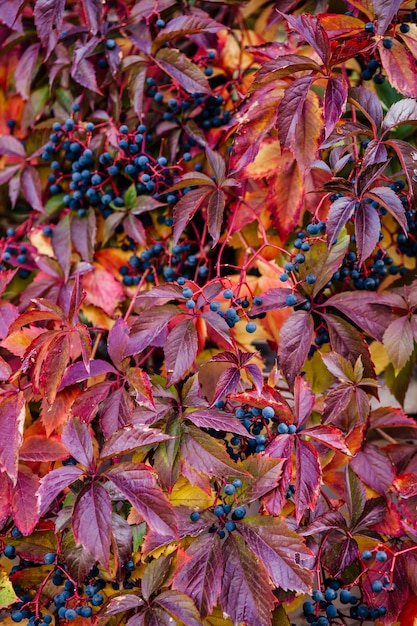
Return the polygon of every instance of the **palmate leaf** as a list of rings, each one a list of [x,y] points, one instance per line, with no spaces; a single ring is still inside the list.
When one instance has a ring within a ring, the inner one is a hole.
[[[35,24],[39,38],[41,41],[44,48],[46,48],[46,57],[48,57],[57,41],[58,34],[61,30],[65,5],[65,0],[39,0],[35,3],[34,14]]]
[[[264,562],[256,558],[254,553],[248,546],[244,538],[236,534],[229,534],[222,547],[224,567],[222,578],[222,587],[220,599],[223,612],[227,614],[235,624],[246,623],[261,626],[271,626],[271,612],[275,604],[275,600],[265,567]]]
[[[152,447],[159,442],[173,439],[175,438],[163,433],[157,428],[141,428],[128,425],[114,433],[106,441],[101,451],[100,458],[105,459],[117,455],[132,451],[139,448],[148,446]]]
[[[20,463],[19,466],[16,483],[11,491],[11,507],[13,518],[17,527],[23,535],[30,535],[33,531],[38,520],[38,513],[39,507],[37,495],[37,491],[39,484],[39,480],[37,475],[33,473],[31,469]]]

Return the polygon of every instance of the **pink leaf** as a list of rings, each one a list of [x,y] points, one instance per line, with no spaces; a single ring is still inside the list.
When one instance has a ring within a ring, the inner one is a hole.
[[[344,441],[343,433],[336,427],[323,424],[308,429],[303,432],[306,436],[333,449],[340,451],[346,454],[350,454],[349,450]]]
[[[116,366],[116,367],[120,368],[122,362],[125,357],[125,354],[129,339],[129,328],[125,320],[121,317],[116,320],[109,333],[107,343],[107,348],[111,359]]]
[[[106,475],[137,510],[153,531],[158,532],[164,535],[172,540],[176,538],[177,523],[175,513],[170,503],[160,488],[157,484],[155,476],[144,464],[131,463],[125,462],[117,465],[106,471]]]
[[[331,205],[328,215],[327,224],[328,244],[329,248],[337,238],[342,228],[351,217],[355,208],[355,200],[348,197],[341,197],[334,201]]]
[[[89,29],[95,36],[100,29],[102,16],[102,9],[103,5],[102,0],[82,0],[82,5],[86,16]]]
[[[11,489],[10,485],[9,480],[5,472],[0,472],[0,528],[2,528],[4,524],[7,520],[11,513]]]
[[[296,377],[294,385],[294,407],[297,427],[301,427],[305,423],[311,412],[315,403],[315,396],[306,380],[301,377]]]
[[[26,155],[25,147],[21,141],[12,135],[0,135],[0,155],[14,156],[24,158]]]
[[[93,449],[91,436],[87,425],[80,422],[76,417],[67,422],[62,433],[62,441],[71,455],[82,465],[86,468],[93,469]]]
[[[22,442],[25,416],[25,401],[23,392],[19,392],[3,399],[0,403],[0,468],[6,472],[13,484],[16,484],[17,476],[19,450]]]
[[[81,468],[74,466],[63,466],[55,470],[52,470],[41,479],[39,489],[37,495],[39,502],[39,515],[42,516],[45,514],[53,500],[58,496],[63,489],[67,487],[78,479],[85,473]]]
[[[152,447],[159,442],[174,439],[174,438],[161,432],[159,428],[147,428],[143,429],[132,426],[127,426],[122,429],[112,434],[104,445],[101,451],[100,458],[112,457],[129,452],[142,447]]]
[[[383,35],[389,26],[392,20],[397,13],[401,4],[403,4],[402,0],[377,0],[373,2],[375,12],[375,16],[377,21],[377,27],[376,31],[379,35]]]
[[[229,616],[234,624],[255,624],[259,626],[270,626],[271,620],[271,613],[276,601],[271,589],[263,562],[257,559],[253,552],[249,549],[243,537],[237,534],[229,534],[223,545],[223,557],[224,569],[221,578],[222,587],[220,600],[223,611]]]
[[[179,381],[182,377],[193,364],[197,354],[198,344],[197,332],[192,319],[188,319],[179,323],[169,334],[164,349],[166,364],[168,375],[168,384],[170,385]]]
[[[361,450],[359,450],[350,462],[351,467],[363,482],[368,485],[383,497],[386,497],[395,477],[395,473],[394,468],[387,454],[382,450],[370,443],[366,443]]]
[[[167,590],[157,595],[154,603],[162,608],[170,615],[172,615],[181,622],[185,626],[201,626],[201,621],[200,616],[193,601],[189,596],[187,589],[187,594],[171,590]],[[172,618],[168,616],[167,624],[170,624]],[[155,624],[158,623],[159,620],[155,620]]]
[[[173,305],[165,305],[163,306],[153,307],[149,310],[142,312],[140,316],[135,320],[131,328],[130,337],[124,357],[140,353],[146,348],[152,345],[154,341],[168,325],[171,319],[179,313],[179,309]],[[174,296],[170,296],[170,299]]]
[[[296,449],[296,469],[295,501],[297,525],[307,510],[307,509],[314,510],[320,492],[321,478],[321,468],[318,459],[318,454],[315,448],[310,442],[297,438]]]
[[[208,187],[203,186],[196,189],[192,189],[181,198],[176,204],[174,210],[173,246],[177,244],[187,224],[197,210],[203,203],[211,192]]]
[[[220,593],[223,567],[222,558],[222,552],[220,540],[216,533],[205,533],[193,541],[187,551],[189,559],[174,577],[173,589],[187,593],[194,601],[200,613],[201,617],[206,617],[213,609],[216,604]]]
[[[23,171],[21,181],[21,187],[25,198],[34,210],[45,213],[45,210],[42,202],[41,193],[41,183],[38,171],[32,166],[28,165]]]
[[[93,482],[85,487],[78,496],[73,509],[72,518],[72,527],[75,541],[80,544],[89,552],[108,570],[109,566],[110,531],[112,507],[109,495],[102,485],[97,482]]]
[[[201,428],[212,428],[219,431],[225,430],[227,432],[232,432],[247,437],[249,433],[239,420],[231,414],[214,409],[207,408],[183,413],[183,417],[191,421],[192,423]]]
[[[30,535],[33,531],[38,520],[38,500],[37,496],[38,484],[38,477],[26,466],[20,464],[18,472],[16,484],[11,493],[11,502],[12,514],[16,525],[23,535]]]
[[[346,104],[347,96],[347,83],[342,77],[336,76],[331,76],[328,81],[326,88],[324,99],[325,138],[328,137],[341,117]]]
[[[21,447],[19,456],[22,461],[38,462],[55,461],[66,459],[68,456],[68,452],[64,445],[56,438],[47,438],[41,435],[31,435],[25,438]]]
[[[314,330],[314,324],[311,315],[306,311],[296,311],[287,318],[281,328],[280,343],[278,353],[281,367],[288,382],[292,386],[296,377],[300,372],[308,354],[313,336]]]
[[[0,340],[7,338],[11,324],[18,318],[19,312],[16,306],[10,302],[6,300],[0,300]]]
[[[89,303],[99,307],[105,311],[109,316],[113,316],[117,307],[123,298],[123,289],[120,283],[115,279],[111,273],[96,266],[94,270],[83,275],[81,280],[83,288],[87,291],[86,300]]]
[[[96,217],[93,209],[89,209],[86,216],[82,218],[75,216],[72,218],[71,225],[71,236],[74,244],[82,259],[83,260],[89,263],[93,263],[94,250],[96,239]]]
[[[240,379],[240,372],[239,368],[235,367],[229,367],[221,374],[217,382],[214,397],[212,401],[212,405],[216,404],[222,397],[226,397],[230,394],[234,392],[239,383]]]
[[[47,49],[46,57],[48,56],[56,42],[59,34],[61,30],[65,5],[65,0],[37,0],[34,10],[34,15],[35,23],[38,35],[42,43],[43,47]]]
[[[409,359],[414,349],[414,339],[412,329],[407,315],[398,318],[389,325],[386,330],[383,337],[383,344],[393,365],[396,370],[403,368]]]

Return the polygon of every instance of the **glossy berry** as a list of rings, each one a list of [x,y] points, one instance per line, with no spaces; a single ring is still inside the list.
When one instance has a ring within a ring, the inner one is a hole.
[[[67,609],[65,613],[65,619],[66,619],[70,621],[74,620],[76,617],[76,612],[72,609]]]
[[[287,306],[293,306],[297,303],[297,299],[295,295],[291,294],[288,294],[285,299],[285,304],[286,302]]]
[[[371,22],[369,22],[365,24],[364,28],[365,32],[372,33],[375,31],[375,25]]]
[[[221,505],[216,505],[213,510],[213,514],[217,517],[222,517],[220,516],[224,515],[224,507]]]
[[[242,483],[241,479],[237,478],[233,480],[232,483],[235,488],[239,488],[242,487]]]
[[[365,560],[370,560],[372,557],[372,552],[368,550],[364,550],[362,553],[362,559]]]
[[[200,519],[200,515],[199,512],[195,511],[194,511],[190,514],[190,518],[192,522],[196,522],[197,521]]]
[[[47,564],[51,564],[55,562],[55,554],[53,553],[46,553],[44,557],[44,562]]]
[[[337,593],[334,589],[330,588],[327,588],[325,592],[325,598],[327,602],[331,602],[337,598]]]
[[[227,495],[233,495],[235,492],[235,486],[232,484],[227,484],[224,488],[224,493]]]
[[[245,330],[246,328],[246,332],[250,333],[254,333],[256,331],[257,327],[255,323],[253,322],[248,322],[246,325]]]
[[[229,299],[233,298],[233,291],[231,289],[227,289],[223,291],[223,296],[225,299]]]
[[[345,604],[349,603],[352,597],[352,596],[351,592],[347,589],[342,589],[340,592],[340,599],[341,603]]]
[[[162,28],[165,27],[165,21],[162,19],[157,19],[155,23],[155,24],[158,28]]]
[[[110,39],[108,39],[105,44],[107,50],[113,50],[116,46],[116,42],[114,40]]]
[[[182,290],[182,295],[183,297],[188,299],[192,297],[193,296],[193,292],[191,288],[187,287]]]
[[[12,621],[16,623],[21,622],[23,618],[23,613],[20,611],[13,611],[10,616]]]
[[[289,427],[286,423],[282,422],[278,425],[278,433],[283,434],[287,434],[289,431]]]
[[[376,560],[380,562],[383,562],[387,560],[387,555],[385,551],[378,551],[375,556]]]
[[[391,49],[393,46],[393,40],[391,39],[385,39],[384,38],[383,43],[384,48],[389,49]]]
[[[236,525],[234,521],[230,520],[228,520],[225,525],[225,527],[228,532],[232,532],[236,529]]]
[[[262,409],[262,413],[263,417],[267,419],[271,419],[275,416],[275,412],[273,408],[269,406],[267,406]]]
[[[236,519],[242,519],[244,518],[246,514],[246,510],[245,507],[241,506],[239,506],[234,510],[233,514]]]
[[[297,430],[297,427],[294,425],[292,424],[288,426],[288,433],[291,434],[295,434]]]
[[[4,549],[4,556],[8,557],[6,558],[12,559],[15,557],[16,551],[14,546],[9,544],[10,545],[6,545]]]
[[[336,606],[332,604],[330,604],[326,609],[326,614],[328,618],[335,618],[338,612]]]
[[[99,606],[103,603],[104,599],[103,595],[99,593],[95,593],[92,597],[91,600],[91,604],[94,606]]]
[[[383,589],[383,585],[382,581],[378,580],[374,580],[376,581],[373,581],[372,586],[371,584],[372,589],[375,593],[379,593]]]

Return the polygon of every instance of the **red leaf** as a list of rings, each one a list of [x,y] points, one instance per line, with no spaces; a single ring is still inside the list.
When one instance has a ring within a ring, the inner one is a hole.
[[[39,483],[38,478],[29,468],[23,465],[19,465],[19,467],[16,484],[12,490],[11,495],[11,502],[12,514],[16,525],[23,535],[30,535],[33,531],[38,520],[38,503],[37,492]]]
[[[36,43],[28,47],[21,56],[15,70],[15,79],[16,89],[20,94],[24,100],[28,100],[30,95],[30,89],[31,83],[34,77],[34,72],[37,61],[40,48],[40,44]]]
[[[58,261],[65,275],[65,280],[68,280],[70,271],[72,247],[70,218],[68,214],[60,219],[53,232],[52,239],[52,244],[56,258]]]
[[[320,492],[321,480],[321,468],[318,459],[318,453],[311,443],[303,440],[298,437],[296,444],[296,473],[295,496],[296,520],[298,525],[305,512],[309,509],[314,510]]]
[[[21,187],[25,198],[34,210],[45,213],[42,201],[41,192],[42,192],[41,183],[38,171],[32,166],[28,165],[23,169],[21,180]]]
[[[111,373],[117,375],[117,371],[109,362],[99,359],[94,359],[89,362],[89,372],[82,361],[74,363],[68,367],[60,385],[60,390],[64,388],[87,379]]]
[[[79,417],[81,422],[84,424],[90,423],[96,414],[99,408],[99,404],[105,400],[112,387],[112,381],[105,381],[91,386],[78,395],[71,408],[72,415]]]
[[[366,443],[361,450],[358,451],[355,456],[351,459],[350,464],[353,470],[365,484],[369,485],[373,489],[382,496],[386,497],[395,477],[395,473],[394,468],[388,456],[380,449],[370,443]]]
[[[175,48],[162,48],[155,54],[154,60],[159,66],[164,71],[189,93],[199,92],[205,94],[211,93],[211,89],[205,76],[198,66],[189,60],[185,55]]]
[[[67,332],[59,332],[54,336],[45,344],[46,354],[42,360],[38,359],[34,366],[34,376],[38,379],[37,383],[41,392],[45,397],[49,404],[53,404],[70,358],[70,338]]]
[[[305,76],[295,80],[285,91],[285,93],[278,107],[278,127],[279,139],[282,145],[289,148],[294,149],[297,139],[297,129],[301,119],[306,98],[313,80],[312,76]]]
[[[57,40],[57,36],[61,31],[62,24],[65,5],[65,0],[37,0],[34,10],[34,18],[37,31],[40,40],[41,40],[43,47],[47,49],[46,57],[51,52]]]
[[[177,523],[175,514],[172,506],[160,488],[157,484],[155,476],[144,464],[131,463],[125,462],[117,465],[106,471],[106,475],[137,510],[153,531],[166,536],[168,541],[176,538],[176,533]]]
[[[39,514],[41,517],[45,514],[53,500],[58,496],[60,492],[78,479],[85,473],[81,468],[74,466],[63,466],[46,474],[41,480],[39,489],[37,494],[39,501]]]
[[[1,469],[5,471],[11,480],[12,484],[16,484],[18,465],[18,457],[19,451],[22,441],[24,424],[26,412],[23,391],[5,398],[0,403],[0,463]]]
[[[344,441],[343,433],[337,428],[333,426],[323,424],[305,430],[302,434],[331,448],[342,452],[346,454],[350,454],[349,450]]]
[[[188,319],[179,323],[169,334],[164,349],[166,364],[168,375],[168,384],[170,385],[178,382],[193,364],[197,354],[198,344],[197,332],[192,319]]]
[[[194,601],[203,619],[211,612],[216,604],[221,590],[223,569],[221,543],[217,533],[205,533],[193,541],[187,551],[189,559],[175,576],[172,588],[187,593]]]
[[[78,496],[73,509],[72,518],[72,527],[75,541],[83,546],[98,561],[108,570],[109,566],[110,528],[112,507],[109,495],[102,485],[97,482],[93,482],[85,487]]]
[[[176,38],[199,33],[214,33],[224,29],[224,25],[221,24],[210,18],[206,14],[200,13],[202,14],[194,14],[180,15],[170,20],[165,27],[160,30],[157,36],[154,40],[154,46],[161,47],[167,42],[171,41]]]
[[[282,589],[308,593],[312,580],[312,573],[309,568],[312,560],[312,554],[305,544],[303,540],[295,531],[290,529],[283,519],[264,516],[247,518],[238,524],[238,531],[245,540],[246,544],[254,553],[266,569],[275,586]]]
[[[269,83],[277,79],[291,75],[299,71],[309,70],[308,69],[317,71],[319,69],[319,65],[312,59],[303,55],[287,54],[269,60],[262,64],[262,66],[257,72],[255,76],[255,86],[259,83]]]
[[[249,433],[239,420],[231,414],[214,409],[205,408],[192,411],[184,412],[183,417],[191,421],[192,423],[201,428],[212,428],[219,431],[224,430],[227,432],[232,432],[247,437]]]
[[[16,306],[10,302],[5,300],[0,300],[0,339],[6,339],[10,331],[10,327],[13,322],[18,318],[18,310]]]
[[[76,417],[67,422],[62,433],[62,441],[71,455],[82,465],[86,468],[90,469],[94,469],[93,458],[93,449],[91,436],[87,425],[80,422]]]
[[[328,81],[326,88],[324,99],[325,138],[328,137],[341,117],[346,104],[348,87],[346,82],[343,78],[336,76],[331,76]]]
[[[130,367],[126,373],[126,380],[135,392],[136,405],[147,407],[151,410],[155,409],[155,407],[152,390],[152,385],[148,374],[143,369],[136,367]]]
[[[173,305],[165,305],[157,307],[152,307],[149,311],[144,310],[132,325],[128,345],[125,353],[125,357],[140,353],[146,348],[153,344],[154,341],[167,326],[170,320],[179,313],[179,309]],[[174,298],[171,295],[169,299]],[[153,290],[149,292],[151,295]]]
[[[287,318],[281,328],[280,339],[280,343],[278,353],[281,367],[290,386],[294,384],[295,377],[299,374],[306,359],[309,351],[314,331],[314,324],[311,316],[308,312],[302,311],[296,311]]]
[[[364,378],[375,378],[375,372],[373,363],[370,354],[367,342],[361,333],[350,324],[340,317],[335,315],[327,314],[323,316],[327,324],[330,340],[332,350],[349,361],[353,366],[360,356],[364,369]]]
[[[208,227],[209,233],[213,239],[212,248],[216,245],[220,237],[225,205],[225,195],[222,189],[216,189],[209,194],[206,199],[207,201]]]
[[[102,0],[82,0],[82,4],[84,12],[85,13],[90,32],[95,35],[100,30],[102,15]]]
[[[276,172],[270,182],[267,195],[267,203],[271,216],[274,225],[277,229],[282,239],[285,241],[289,234],[298,222],[303,204],[305,192],[303,176],[296,160],[291,158],[286,153],[281,160],[281,165]],[[289,188],[291,188],[291,194],[287,193]]]
[[[271,620],[271,613],[276,601],[270,586],[264,564],[256,558],[254,554],[247,546],[243,538],[236,534],[229,534],[223,545],[223,557],[224,569],[221,578],[222,587],[220,600],[223,612],[227,614],[234,624],[245,623],[260,626],[270,626]]]
[[[390,407],[381,407],[371,412],[369,424],[370,428],[384,428],[391,427],[395,428],[400,427],[417,428],[417,424],[415,420],[407,415],[402,409]]]
[[[128,78],[128,86],[130,98],[134,108],[135,112],[139,119],[141,118],[143,111],[143,98],[145,87],[146,75],[148,64],[144,62],[133,63],[129,69]],[[142,31],[144,30],[142,26]]]
[[[68,452],[63,444],[57,438],[47,438],[41,435],[31,435],[24,440],[20,450],[19,456],[20,460],[25,461],[37,462],[56,461],[62,460],[68,457]]]
[[[214,397],[212,401],[212,405],[215,405],[222,397],[226,397],[234,392],[239,383],[240,379],[240,372],[239,368],[233,366],[226,369],[220,376],[217,382]]]
[[[331,49],[329,40],[326,32],[319,21],[318,17],[310,15],[304,14],[297,17],[288,14],[284,16],[289,25],[300,33],[306,41],[310,44],[320,57],[325,65],[329,58]]]

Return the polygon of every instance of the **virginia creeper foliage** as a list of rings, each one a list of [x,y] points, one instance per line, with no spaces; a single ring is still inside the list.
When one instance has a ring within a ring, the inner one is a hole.
[[[150,626],[261,626],[378,624],[408,626],[417,618],[417,482],[416,421],[404,404],[417,359],[417,213],[415,201],[417,174],[417,9],[414,1],[356,0],[337,2],[201,0],[6,0],[0,4],[0,590],[0,616],[6,623]],[[380,402],[380,386],[386,386],[398,402],[392,407]]]

